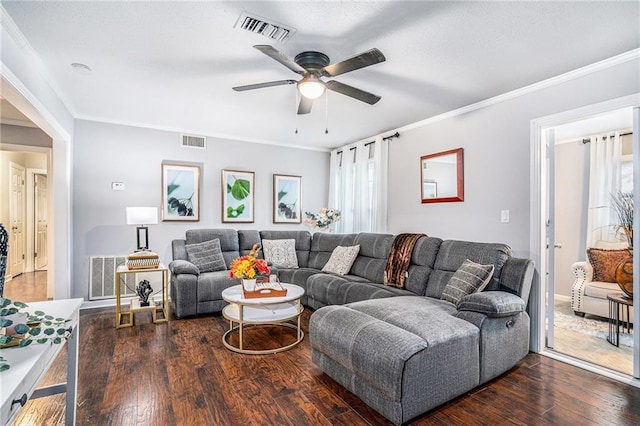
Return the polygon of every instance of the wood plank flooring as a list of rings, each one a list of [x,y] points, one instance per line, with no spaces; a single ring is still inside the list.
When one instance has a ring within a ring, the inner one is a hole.
[[[42,301],[47,299],[47,270],[31,272],[21,274],[8,281],[5,281],[4,291],[3,296],[12,300],[16,300],[24,302]]]
[[[168,323],[153,325],[148,311],[137,314],[135,327],[118,330],[114,328],[114,308],[81,311],[80,333],[79,388],[77,413],[78,425],[385,425],[386,420],[318,369],[311,361],[308,336],[292,350],[273,355],[243,355],[231,352],[222,346],[221,337],[228,327],[227,322],[219,315],[178,320],[174,318]],[[640,425],[640,389],[632,387],[536,354],[529,354],[518,366],[495,380],[412,421],[410,425],[556,425],[560,424],[601,425]],[[28,402],[14,425],[64,425],[64,394]],[[291,329],[273,328],[254,328],[247,336],[250,345],[283,343],[292,340]],[[48,383],[63,382],[66,369],[63,352],[45,378]],[[311,310],[303,312],[303,328],[306,334]]]

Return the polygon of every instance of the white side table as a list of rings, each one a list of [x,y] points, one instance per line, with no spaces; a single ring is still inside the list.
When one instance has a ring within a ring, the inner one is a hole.
[[[287,295],[282,297],[250,298],[245,298],[242,290],[242,286],[238,285],[225,289],[222,293],[222,298],[229,303],[222,311],[224,317],[230,321],[230,328],[222,337],[223,344],[229,349],[236,352],[246,354],[271,354],[280,352],[290,349],[302,341],[304,336],[301,326],[300,317],[304,309],[299,299],[304,295],[304,289],[296,285],[283,283],[282,286],[287,289]],[[288,345],[272,349],[260,350],[249,350],[244,348],[244,329],[248,326],[259,326],[262,325],[272,325],[288,327],[296,330],[296,341]],[[237,332],[239,337],[238,346],[231,345],[227,340],[230,335]],[[297,321],[296,325],[289,323],[292,319]]]
[[[21,311],[33,313],[39,309],[49,315],[69,319],[68,325],[71,329],[71,333],[66,343],[68,347],[67,364],[67,383],[36,389],[36,385],[40,382],[65,344],[32,344],[24,348],[17,347],[2,349],[0,353],[10,363],[10,369],[0,373],[0,424],[4,425],[12,422],[27,400],[66,392],[66,404],[65,425],[75,425],[76,412],[77,377],[79,309],[84,299],[70,299],[28,303],[28,307]]]
[[[168,283],[169,281],[168,268],[161,263],[157,268],[129,269],[126,265],[122,265],[117,268],[115,276],[116,296],[116,328],[132,327],[134,323],[134,313],[142,311],[151,311],[154,323],[158,323],[167,322],[169,318]],[[140,306],[138,297],[130,298],[128,311],[122,312],[121,299],[121,288],[122,276],[128,274],[137,274],[140,273],[160,273],[162,276],[162,286],[161,297],[158,301],[155,296],[150,297],[150,306]],[[128,322],[122,323],[123,317],[128,318]]]

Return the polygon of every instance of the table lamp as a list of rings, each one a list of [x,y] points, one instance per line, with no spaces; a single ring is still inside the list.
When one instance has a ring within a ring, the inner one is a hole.
[[[137,234],[137,242],[138,250],[144,250],[148,249],[148,227],[144,225],[158,224],[158,215],[156,207],[126,207],[126,221],[128,225],[138,225],[136,230]]]

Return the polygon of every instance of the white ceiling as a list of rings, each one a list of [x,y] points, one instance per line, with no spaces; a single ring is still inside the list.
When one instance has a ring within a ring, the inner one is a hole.
[[[157,127],[204,135],[318,148],[330,148],[367,137],[480,101],[640,47],[640,2],[406,2],[388,1],[366,2],[294,2],[288,1],[234,2],[56,2],[1,1],[1,3],[40,58],[74,117]],[[328,135],[325,131],[325,100],[316,101],[310,115],[296,116],[295,85],[283,86],[244,92],[232,91],[233,86],[285,79],[299,79],[298,75],[251,47],[256,44],[270,44],[292,59],[300,51],[319,50],[336,62],[377,46],[385,55],[388,61],[334,78],[383,97],[374,107],[333,92],[328,95]],[[284,44],[232,27],[243,10],[298,29],[295,35]],[[69,67],[73,61],[89,65],[93,71],[91,75],[79,75]]]

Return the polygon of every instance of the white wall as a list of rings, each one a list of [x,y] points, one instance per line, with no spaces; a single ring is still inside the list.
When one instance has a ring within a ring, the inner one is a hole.
[[[302,210],[316,211],[327,204],[329,153],[259,144],[207,138],[207,150],[180,148],[181,134],[172,132],[77,120],[75,129],[73,189],[74,195],[73,217],[74,265],[72,296],[88,298],[89,256],[127,254],[135,249],[135,227],[125,225],[125,207],[130,206],[155,206],[161,209],[161,164],[163,160],[199,163],[201,167],[200,222],[164,222],[149,226],[150,248],[159,253],[165,263],[171,261],[171,239],[183,238],[187,229],[220,227],[240,229],[307,229],[304,225],[272,224],[272,174],[302,175]],[[255,171],[255,223],[221,223],[221,169]],[[111,182],[125,183],[125,191],[112,191]]]
[[[410,130],[400,130],[401,136],[390,143],[388,232],[422,232],[443,238],[505,243],[511,246],[516,256],[531,257],[529,243],[530,220],[529,215],[530,193],[529,183],[530,165],[530,123],[532,119],[631,94],[640,91],[639,73],[640,61],[636,59],[599,71],[460,115],[448,116],[440,120],[431,120],[426,124]],[[424,204],[420,203],[420,156],[452,149],[464,147],[465,200],[461,202]],[[511,221],[507,224],[500,223],[500,210],[510,210]]]

